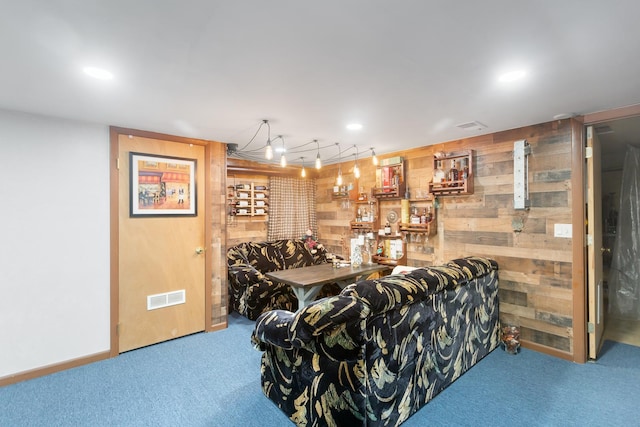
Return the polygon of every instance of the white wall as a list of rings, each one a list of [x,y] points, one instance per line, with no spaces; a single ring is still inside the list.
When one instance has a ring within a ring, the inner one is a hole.
[[[69,121],[0,110],[0,242],[0,378],[109,350],[109,126]]]

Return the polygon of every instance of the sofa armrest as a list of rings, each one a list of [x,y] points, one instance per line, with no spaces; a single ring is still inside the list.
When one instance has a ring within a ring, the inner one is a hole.
[[[237,287],[243,287],[245,288],[253,284],[261,282],[266,279],[265,275],[252,266],[248,264],[236,264],[228,267],[228,276]]]
[[[256,322],[251,338],[252,343],[256,349],[263,351],[267,350],[265,344],[269,344],[286,349],[293,349],[290,339],[290,326],[293,321],[295,314],[289,311],[283,310],[273,310],[264,313],[259,316]]]
[[[252,337],[252,343],[256,348],[264,351],[270,345],[288,349],[298,348],[329,357],[334,360],[343,360],[352,359],[359,356],[364,339],[365,321],[370,312],[369,308],[358,299],[353,297],[339,295],[334,297],[324,298],[313,303],[295,313],[281,310],[274,310],[263,314],[258,318]]]

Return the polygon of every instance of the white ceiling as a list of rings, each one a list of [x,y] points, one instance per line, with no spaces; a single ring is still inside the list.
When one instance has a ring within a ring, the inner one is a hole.
[[[1,0],[0,47],[2,54],[0,108],[41,114],[237,144],[246,157],[249,150],[260,159],[268,135],[264,125],[251,142],[263,119],[269,120],[272,139],[282,134],[290,163],[304,155],[309,164],[315,157],[315,143],[307,145],[308,153],[293,148],[317,139],[321,147],[342,148],[344,159],[354,155],[354,144],[363,157],[372,146],[380,154],[549,121],[557,115],[579,115],[640,103],[640,2],[636,0],[594,1],[565,0],[541,1],[445,1],[333,0],[318,2],[267,0],[227,1],[201,0]],[[81,72],[86,65],[108,68],[116,76],[110,81],[93,80]],[[525,68],[526,78],[508,85],[497,82],[500,72]],[[476,121],[488,126],[483,129],[460,130],[456,125]],[[336,161],[338,156],[327,148],[320,151],[326,162]],[[346,123],[362,122],[362,131],[347,131]]]

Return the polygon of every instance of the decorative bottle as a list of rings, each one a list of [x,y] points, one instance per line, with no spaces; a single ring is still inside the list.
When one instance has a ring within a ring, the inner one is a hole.
[[[354,248],[353,252],[351,256],[351,265],[354,267],[358,267],[362,264],[363,260],[362,255],[362,250],[360,245],[355,245]]]
[[[436,168],[433,173],[433,180],[434,184],[441,184],[445,179],[445,173],[443,169],[442,168],[442,161],[437,159],[436,164]]]
[[[468,179],[469,173],[468,159],[464,158],[462,161],[462,178],[465,182]]]
[[[413,224],[418,224],[420,221],[419,216],[417,212],[417,208],[414,206],[413,208],[412,206],[412,211],[410,217],[410,223]]]
[[[452,159],[449,174],[449,181],[458,181],[459,179],[459,174],[457,166],[456,168],[456,163],[455,159]],[[451,184],[454,186],[457,184]]]

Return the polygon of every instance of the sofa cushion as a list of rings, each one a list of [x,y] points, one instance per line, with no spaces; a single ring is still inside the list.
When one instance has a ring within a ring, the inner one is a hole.
[[[452,289],[465,283],[469,280],[459,267],[452,265],[416,269],[404,274],[389,275],[380,279],[360,281],[345,288],[341,295],[352,295],[362,299],[365,303],[369,305],[373,313],[382,313],[399,307],[406,304],[410,304],[427,299],[433,294],[448,288]]]
[[[283,269],[284,264],[282,255],[279,245],[272,242],[247,242],[240,245],[244,246],[244,250],[247,262],[249,264],[261,272],[264,273]]]
[[[276,242],[278,246],[283,259],[283,269],[299,268],[316,264],[318,263],[316,261],[303,240],[284,240]]]
[[[496,261],[491,259],[478,257],[467,257],[465,258],[451,260],[447,265],[458,268],[464,273],[468,280],[471,280],[475,277],[482,277],[490,272],[498,269],[498,265]]]

